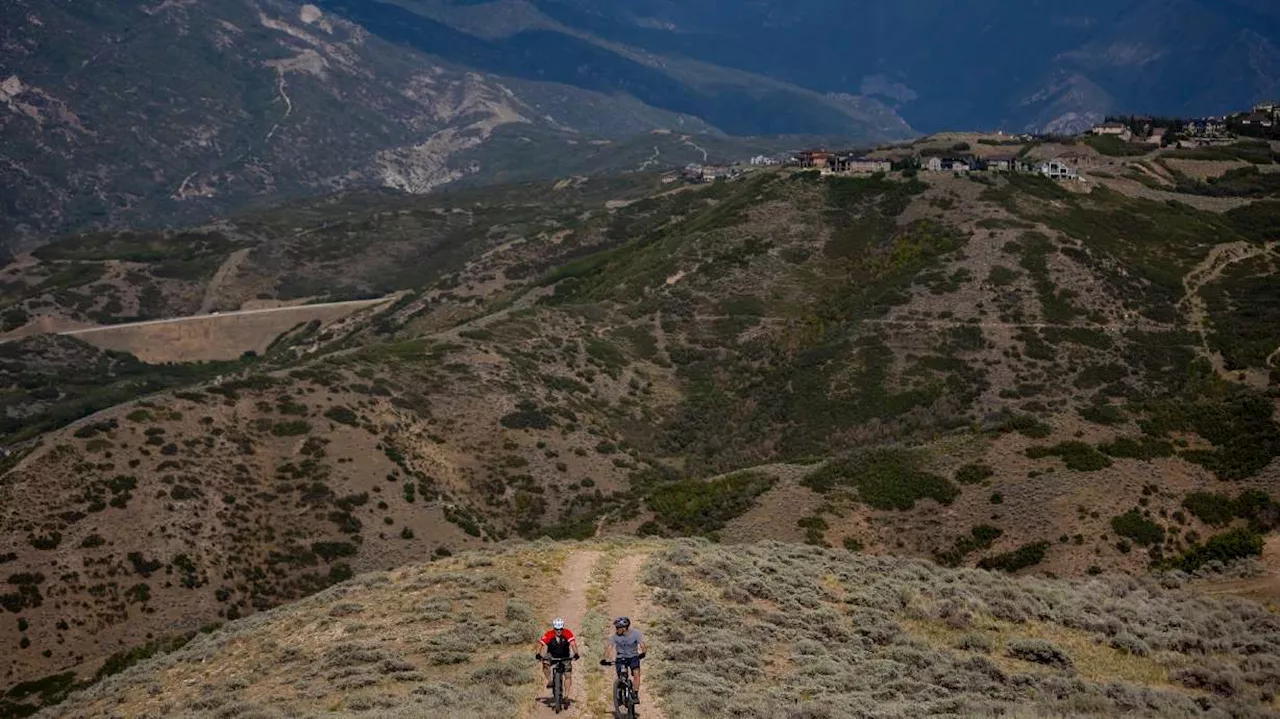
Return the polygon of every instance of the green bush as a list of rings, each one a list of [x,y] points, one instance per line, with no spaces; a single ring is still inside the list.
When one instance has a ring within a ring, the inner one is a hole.
[[[744,513],[754,505],[756,498],[774,486],[776,478],[766,474],[754,472],[743,472],[711,480],[687,479],[658,487],[647,496],[646,503],[661,523],[671,530],[685,534],[698,535],[712,533],[722,528],[727,522]]]
[[[1264,536],[1250,528],[1240,528],[1212,536],[1203,546],[1190,549],[1174,562],[1174,566],[1188,572],[1193,572],[1212,560],[1227,563],[1252,556],[1260,556],[1265,543]]]
[[[1174,448],[1171,442],[1161,439],[1147,436],[1135,438],[1121,437],[1110,443],[1098,446],[1100,450],[1111,457],[1147,460],[1164,457],[1170,457],[1174,455]]]
[[[999,432],[1004,433],[1017,432],[1029,438],[1036,439],[1047,438],[1052,432],[1052,428],[1034,417],[1029,415],[1013,415],[1006,420],[997,428]]]
[[[1165,531],[1159,524],[1144,516],[1135,508],[1125,513],[1112,518],[1110,523],[1113,530],[1117,535],[1131,539],[1136,543],[1143,546],[1158,545],[1164,541]]]
[[[301,420],[290,421],[275,423],[271,428],[271,434],[277,437],[285,437],[298,436],[308,434],[311,430],[311,426],[308,422]]]
[[[877,509],[911,510],[919,499],[930,498],[944,505],[950,505],[960,493],[960,489],[945,478],[919,469],[917,457],[909,452],[898,450],[878,450],[867,452],[850,459],[833,461],[805,477],[802,483],[818,492],[825,493],[839,486],[855,488],[861,501]]]
[[[325,411],[323,416],[338,423],[353,426],[358,426],[359,422],[359,416],[352,410],[346,406],[338,405],[330,408]]]
[[[1235,500],[1226,494],[1205,492],[1195,492],[1187,495],[1181,505],[1201,521],[1212,526],[1225,526],[1236,518],[1238,508]]]
[[[1046,541],[1025,544],[1013,551],[984,558],[979,561],[978,567],[982,569],[1002,571],[1012,573],[1040,563],[1044,558],[1051,545]]]
[[[961,484],[978,484],[991,477],[995,474],[995,470],[991,467],[987,465],[979,463],[970,463],[959,468],[956,472],[955,477],[955,481]]]
[[[1068,441],[1052,446],[1040,446],[1027,448],[1026,453],[1029,458],[1036,459],[1052,456],[1060,457],[1070,470],[1085,472],[1098,471],[1111,466],[1111,461],[1091,445],[1077,441]]]

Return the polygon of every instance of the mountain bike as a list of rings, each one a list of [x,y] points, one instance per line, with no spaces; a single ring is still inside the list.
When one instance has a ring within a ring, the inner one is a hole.
[[[546,657],[542,660],[551,665],[552,673],[552,706],[557,714],[568,707],[568,701],[564,693],[564,676],[566,672],[566,666],[574,659],[570,658],[558,658]]]
[[[614,686],[614,713],[616,718],[618,709],[625,709],[627,719],[637,719],[636,704],[638,700],[638,695],[632,682],[630,666],[624,666],[622,671],[618,672],[618,676]],[[614,666],[615,662],[602,659],[601,666]]]

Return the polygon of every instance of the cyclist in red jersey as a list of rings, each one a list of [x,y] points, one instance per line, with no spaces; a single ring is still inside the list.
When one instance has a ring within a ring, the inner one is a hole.
[[[547,688],[552,688],[551,666],[547,658],[579,660],[579,652],[575,636],[565,625],[563,618],[555,618],[552,623],[552,629],[548,631],[541,637],[536,658],[543,662],[542,666]],[[564,692],[565,698],[569,696],[572,684],[572,663],[566,663],[564,667],[565,671],[564,682]]]

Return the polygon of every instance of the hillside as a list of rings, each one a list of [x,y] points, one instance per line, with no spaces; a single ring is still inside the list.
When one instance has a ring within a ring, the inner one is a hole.
[[[218,0],[183,2],[14,0],[0,8],[0,42],[6,50],[0,74],[0,181],[10,191],[0,197],[0,250],[22,251],[63,232],[118,227],[179,226],[235,211],[260,200],[322,195],[346,188],[381,187],[418,195],[454,181],[493,182],[682,165],[691,161],[741,159],[790,141],[730,138],[696,106],[677,112],[652,105],[624,86],[602,84],[584,87],[553,77],[521,76],[465,58],[445,58],[430,46],[405,44],[395,27],[365,27],[315,5],[287,0]],[[908,126],[877,102],[831,103],[815,92],[782,95],[809,105],[826,104],[834,120],[816,131],[864,140],[898,139],[911,134]],[[738,107],[749,101],[750,88],[735,91]]]
[[[834,108],[813,101],[799,104],[800,90],[867,108],[879,102],[925,133],[958,127],[1077,133],[1110,113],[1135,111],[1188,116],[1223,113],[1280,95],[1280,9],[1265,0],[1078,0],[1057,6],[1008,0],[951,3],[941,7],[927,0],[762,0],[748,4],[721,2],[682,3],[665,0],[621,0],[604,4],[590,0],[403,0],[362,3],[328,0],[321,5],[356,18],[376,32],[382,24],[413,28],[405,39],[428,44],[444,57],[523,77],[552,77],[578,87],[621,87],[653,106],[694,114],[732,133],[826,131],[840,118]],[[745,77],[757,88],[751,103],[737,103]],[[593,70],[580,72],[585,57]],[[412,12],[428,19],[415,24]]]
[[[1192,570],[1261,552],[1262,535],[1280,523],[1277,403],[1276,202],[1223,162],[1165,152],[1127,159],[1074,147],[1089,181],[1062,185],[1024,175],[959,177],[939,172],[857,178],[769,169],[717,184],[687,185],[656,173],[462,190],[417,199],[357,194],[274,208],[183,233],[89,235],[18,258],[4,285],[27,313],[86,321],[76,297],[104,300],[134,271],[168,297],[216,297],[215,307],[389,293],[393,300],[324,328],[305,324],[274,339],[266,351],[223,363],[155,366],[69,338],[36,337],[1,345],[7,455],[0,480],[0,563],[13,588],[0,594],[16,622],[0,623],[0,646],[14,647],[3,677],[13,684],[71,670],[89,676],[116,650],[299,599],[349,577],[510,538],[701,535],[737,543],[769,538],[934,560],[938,564],[1074,577],[1172,567]],[[959,138],[939,137],[882,152],[903,154],[953,146]],[[173,279],[157,269],[177,261],[200,268]],[[990,138],[967,138],[982,152],[1009,151]],[[1069,148],[1034,145],[1027,157],[1054,156]],[[137,311],[120,288],[120,319]],[[43,284],[66,273],[95,279]],[[185,259],[190,246],[218,248]]]
[[[1250,601],[1199,598],[1172,576],[1164,584],[1120,576],[1084,581],[1004,580],[987,573],[775,543],[730,548],[688,541],[672,543],[533,544],[492,549],[357,577],[301,602],[168,642],[182,648],[150,658],[144,653],[116,662],[105,680],[36,716],[366,716],[404,717],[443,714],[472,718],[554,715],[537,701],[545,695],[528,652],[549,617],[562,614],[583,639],[571,716],[600,716],[608,707],[608,679],[596,664],[610,617],[629,614],[651,642],[641,709],[646,717],[677,719],[755,716],[892,717],[938,713],[958,715],[1191,717],[1218,714],[1242,717],[1273,716],[1279,639],[1274,616]],[[10,690],[11,698],[62,697],[68,683],[55,680]]]

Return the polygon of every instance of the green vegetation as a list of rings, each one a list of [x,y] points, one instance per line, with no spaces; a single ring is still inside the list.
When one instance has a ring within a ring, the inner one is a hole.
[[[1272,268],[1272,260],[1265,255],[1227,266],[1218,279],[1202,288],[1201,293],[1207,304],[1211,326],[1208,336],[1210,347],[1222,353],[1227,369],[1237,370],[1255,367],[1266,368],[1270,358],[1280,345],[1280,294]],[[1280,172],[1271,176],[1280,180]]]
[[[1113,530],[1117,535],[1131,539],[1136,543],[1143,546],[1159,545],[1164,541],[1165,529],[1134,508],[1125,513],[1112,518],[1110,524]]]
[[[743,472],[710,480],[688,479],[661,486],[651,492],[646,498],[646,502],[658,521],[673,532],[691,535],[711,534],[723,528],[726,523],[750,509],[759,496],[774,486],[776,478],[762,473]]]
[[[323,414],[326,418],[339,423],[352,426],[359,426],[359,416],[352,410],[346,406],[336,405],[326,410]]]
[[[856,490],[858,499],[872,507],[884,510],[911,510],[918,500],[929,498],[945,505],[951,504],[961,491],[945,478],[919,469],[920,458],[911,452],[899,450],[875,450],[863,453],[853,458],[833,461],[805,477],[802,483],[818,492],[826,493],[840,487],[848,487]]]
[[[154,365],[146,364],[129,354],[100,350],[72,337],[47,335],[27,338],[0,345],[0,419],[0,443],[8,445],[34,437],[114,406],[169,389],[208,380],[220,374],[235,372],[248,366],[249,361]],[[135,410],[133,421],[147,421],[143,410]]]
[[[1269,495],[1259,489],[1249,489],[1234,498],[1224,493],[1198,492],[1190,493],[1183,499],[1182,506],[1198,519],[1206,524],[1217,527],[1225,526],[1236,519],[1245,519],[1256,532],[1268,532],[1280,523],[1280,504],[1271,499]]]
[[[271,434],[277,437],[290,437],[308,434],[311,430],[311,426],[308,422],[301,420],[295,420],[291,421],[281,422],[276,423],[271,426]]]
[[[1146,433],[1155,437],[1166,437],[1170,432],[1193,431],[1212,444],[1213,450],[1183,450],[1179,456],[1201,465],[1226,480],[1237,480],[1254,476],[1280,454],[1280,427],[1273,418],[1274,409],[1271,400],[1265,397],[1249,394],[1217,396],[1207,394],[1199,398],[1144,403],[1143,408],[1148,418],[1139,422]]]
[[[979,550],[989,549],[992,545],[1003,533],[999,528],[984,524],[973,527],[968,535],[962,535],[956,539],[952,548],[942,552],[935,552],[935,560],[941,565],[951,567],[960,566],[968,555]]]
[[[1174,455],[1175,451],[1172,443],[1166,440],[1148,436],[1134,438],[1130,437],[1122,437],[1097,448],[1110,457],[1144,460],[1150,460],[1163,457],[1170,457]]]
[[[1050,546],[1050,542],[1042,541],[1023,545],[1013,551],[983,558],[979,561],[977,566],[982,569],[997,570],[1012,573],[1042,562]]]
[[[1029,458],[1038,459],[1056,455],[1063,460],[1067,468],[1075,471],[1086,472],[1098,471],[1111,466],[1111,460],[1091,445],[1077,441],[1068,441],[1052,446],[1034,446],[1027,449],[1026,453]]]
[[[1049,437],[1052,433],[1051,427],[1030,415],[1012,415],[998,426],[998,431],[1003,433],[1016,432],[1033,439],[1041,439]]]
[[[1237,528],[1221,534],[1214,535],[1202,546],[1193,547],[1172,562],[1172,566],[1187,572],[1194,572],[1210,562],[1220,562],[1226,564],[1237,560],[1261,555],[1265,542],[1261,534],[1250,528]]]
[[[955,481],[961,484],[978,484],[995,475],[995,470],[991,467],[987,465],[978,463],[971,463],[960,467],[956,472],[955,477]]]
[[[1153,145],[1145,145],[1126,142],[1114,136],[1104,135],[1089,135],[1083,140],[1086,144],[1106,156],[1125,157],[1142,156],[1157,148]]]

